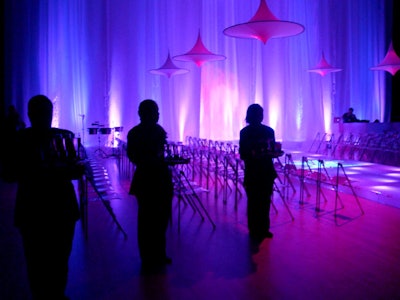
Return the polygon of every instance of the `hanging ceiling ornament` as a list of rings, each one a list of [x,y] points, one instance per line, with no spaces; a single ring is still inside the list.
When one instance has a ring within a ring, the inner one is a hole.
[[[159,75],[163,75],[169,78],[174,75],[184,74],[190,71],[186,70],[188,69],[183,69],[176,66],[171,59],[170,54],[168,51],[168,56],[165,62],[160,68],[156,69],[150,70],[150,73]]]
[[[260,0],[260,4],[257,11],[253,17],[246,23],[237,24],[224,29],[223,33],[228,36],[240,38],[251,38],[259,40],[266,44],[267,41],[272,38],[277,38],[298,35],[304,31],[304,26],[294,22],[280,20],[274,16],[268,7],[265,0]]]
[[[374,67],[369,68],[372,70],[381,70],[389,72],[390,74],[394,76],[400,69],[400,58],[396,53],[391,42],[387,53],[381,63]]]
[[[199,67],[204,63],[208,61],[213,61],[224,60],[227,58],[226,57],[222,55],[218,55],[211,52],[205,47],[201,39],[201,36],[199,31],[198,37],[196,43],[192,49],[188,52],[182,55],[180,55],[173,57],[174,60],[185,61],[189,61],[193,62]]]
[[[322,51],[322,56],[320,62],[313,68],[308,70],[308,72],[314,72],[319,74],[322,76],[324,76],[329,73],[342,71],[342,69],[332,67],[326,60],[323,52]]]

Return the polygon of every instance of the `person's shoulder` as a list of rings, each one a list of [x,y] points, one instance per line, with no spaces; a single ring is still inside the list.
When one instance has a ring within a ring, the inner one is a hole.
[[[129,137],[136,134],[139,130],[140,131],[141,126],[139,125],[141,124],[139,124],[134,126],[128,131],[127,136],[128,137]]]
[[[157,129],[161,131],[166,132],[164,128],[159,124],[157,122],[156,127]]]
[[[240,130],[240,134],[244,134],[249,131],[249,127],[250,129],[249,125],[248,125],[244,127]]]
[[[264,124],[261,124],[261,126],[263,129],[264,130],[270,132],[274,132],[274,129],[271,127]]]
[[[140,126],[141,128],[140,124],[138,124],[134,126],[128,131],[128,133],[137,131],[138,129],[139,131]]]

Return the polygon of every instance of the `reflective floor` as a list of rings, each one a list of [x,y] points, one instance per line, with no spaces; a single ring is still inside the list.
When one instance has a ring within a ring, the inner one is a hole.
[[[77,225],[73,251],[70,261],[70,270],[67,294],[71,299],[84,300],[167,299],[171,300],[188,299],[200,300],[229,299],[400,299],[400,197],[400,168],[346,161],[342,162],[346,174],[351,180],[361,206],[348,188],[343,188],[338,201],[340,208],[335,212],[336,192],[326,185],[318,192],[316,184],[311,181],[301,188],[298,178],[291,176],[293,187],[288,187],[283,199],[275,191],[271,218],[273,238],[256,245],[249,240],[246,219],[246,199],[241,188],[235,198],[234,185],[225,190],[211,180],[207,190],[203,181],[202,188],[195,190],[199,198],[194,196],[180,202],[175,197],[172,223],[168,231],[168,253],[174,262],[158,274],[146,275],[141,274],[136,237],[136,220],[137,208],[135,198],[127,194],[130,180],[126,174],[120,172],[117,156],[92,155],[99,168],[103,166],[113,189],[108,208],[93,193],[88,202],[87,237],[81,221]],[[0,182],[1,193],[0,210],[0,299],[30,299],[20,239],[12,224],[13,201],[15,190],[15,185]],[[325,166],[334,175],[337,170],[337,161],[324,161]],[[203,204],[205,209],[197,211],[190,204],[189,199],[195,204]],[[200,178],[189,178],[192,186],[196,188]],[[319,211],[315,210],[319,193],[320,197]],[[284,186],[277,181],[277,187],[281,192]],[[294,163],[299,166],[298,156]],[[309,158],[310,166],[315,161]]]

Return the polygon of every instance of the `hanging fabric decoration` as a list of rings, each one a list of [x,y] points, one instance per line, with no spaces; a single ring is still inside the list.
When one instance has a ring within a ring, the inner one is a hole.
[[[322,76],[324,76],[329,73],[342,71],[342,69],[332,67],[326,60],[323,52],[322,51],[322,56],[320,62],[313,68],[308,70],[308,72],[312,72],[320,74]]]
[[[224,56],[215,54],[208,50],[204,45],[201,38],[200,32],[199,31],[197,40],[193,48],[188,52],[182,55],[180,55],[173,57],[174,60],[183,61],[189,61],[193,62],[199,67],[201,67],[204,63],[208,61],[213,61],[224,60],[227,58]]]
[[[295,22],[287,21],[283,21],[274,16],[268,7],[265,0],[260,0],[260,4],[256,13],[248,22],[234,25],[224,29],[223,33],[228,36],[239,38],[251,38],[259,40],[265,44],[266,44],[269,39],[274,38],[278,38],[298,35],[304,31],[304,26]]]
[[[400,67],[400,58],[396,53],[391,42],[387,53],[381,63],[374,67],[369,68],[372,70],[381,70],[389,72],[393,76],[399,71]]]
[[[184,74],[190,72],[186,69],[180,68],[175,65],[171,59],[170,54],[168,51],[168,56],[165,62],[160,68],[151,70],[150,69],[150,73],[158,75],[163,75],[167,77],[168,78],[175,75]]]

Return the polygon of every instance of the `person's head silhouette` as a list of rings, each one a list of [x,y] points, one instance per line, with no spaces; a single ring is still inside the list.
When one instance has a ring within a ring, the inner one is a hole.
[[[139,110],[138,111],[140,119],[142,123],[150,124],[154,124],[158,122],[159,118],[159,111],[157,103],[153,100],[149,99],[146,99],[141,102],[139,106]]]
[[[262,122],[263,118],[263,108],[258,104],[252,104],[248,107],[246,115],[246,122],[249,124],[259,124]]]
[[[28,107],[28,114],[32,127],[37,128],[50,128],[51,126],[53,114],[53,105],[49,98],[43,95],[36,95],[29,100]]]

